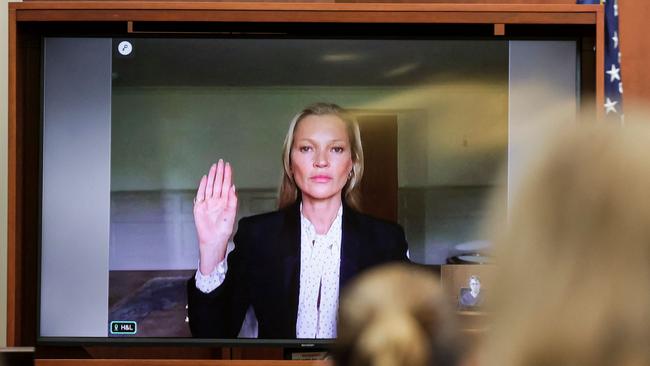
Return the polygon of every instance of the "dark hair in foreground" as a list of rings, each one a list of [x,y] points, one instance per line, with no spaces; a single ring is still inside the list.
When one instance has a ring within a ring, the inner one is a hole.
[[[518,189],[511,191],[507,226],[505,211],[494,215],[493,234],[499,271],[493,288],[495,315],[495,325],[486,342],[481,364],[487,366],[650,365],[650,199],[650,124],[641,125],[628,123],[624,126],[584,125],[566,127],[553,133],[547,143],[527,166]],[[506,200],[504,193],[494,202]]]
[[[380,366],[418,366],[433,365],[448,366],[455,365],[458,355],[458,337],[454,313],[436,277],[431,273],[414,265],[400,264],[389,264],[366,272],[356,279],[344,292],[340,303],[337,341],[334,350],[334,355],[337,365]]]
[[[348,205],[356,210],[360,210],[360,199],[359,192],[361,180],[363,175],[364,161],[360,133],[358,123],[352,114],[338,105],[331,103],[316,103],[307,107],[293,117],[291,122],[284,142],[282,155],[283,169],[282,179],[279,190],[278,199],[278,208],[281,209],[290,205],[300,198],[300,191],[295,182],[291,170],[291,151],[293,146],[294,134],[299,122],[305,118],[312,115],[318,116],[329,115],[333,115],[339,118],[345,123],[350,145],[352,162],[353,164],[352,175],[343,189],[343,197]]]

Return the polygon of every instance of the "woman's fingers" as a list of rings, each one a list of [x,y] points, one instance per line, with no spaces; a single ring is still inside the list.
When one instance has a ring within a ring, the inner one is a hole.
[[[223,159],[219,159],[218,163],[217,164],[216,171],[215,182],[212,193],[213,197],[218,199],[221,198],[221,192],[223,184],[224,166],[224,164]]]
[[[198,187],[195,199],[195,202],[200,202],[204,200],[205,198],[205,194],[207,183],[207,179],[206,175],[203,175],[200,181],[199,187]]]
[[[229,163],[223,161],[223,159],[219,159],[217,163],[211,165],[208,174],[203,176],[199,185],[196,196],[196,201],[198,202],[212,198],[221,199],[225,202],[223,202],[227,207],[230,196],[230,191],[233,189],[232,180],[233,171]]]
[[[219,163],[215,163],[217,164],[212,164],[210,167],[210,171],[208,174],[208,185],[205,189],[205,198],[212,198],[214,190],[214,186],[221,183],[221,182],[217,181],[216,178],[217,172],[219,169]],[[219,159],[219,162],[221,162],[221,159]]]
[[[219,193],[221,197],[227,200],[231,189],[232,173],[232,169],[229,163],[226,163],[224,168],[224,172],[223,183],[221,189]]]
[[[236,212],[237,204],[237,199],[235,185],[233,184],[230,188],[228,195],[228,199],[227,206],[230,211],[232,211]]]
[[[205,194],[205,198],[208,199],[212,197],[213,193],[213,186],[215,183],[215,175],[217,168],[216,164],[212,164],[209,170],[207,177],[207,184]]]

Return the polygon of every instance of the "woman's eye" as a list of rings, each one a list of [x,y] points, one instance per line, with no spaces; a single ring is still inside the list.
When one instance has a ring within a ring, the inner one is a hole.
[[[302,152],[308,152],[312,150],[311,146],[301,146],[300,148],[299,146],[299,151]]]
[[[344,149],[343,147],[333,147],[332,150],[333,152],[337,153],[341,153],[345,150]]]

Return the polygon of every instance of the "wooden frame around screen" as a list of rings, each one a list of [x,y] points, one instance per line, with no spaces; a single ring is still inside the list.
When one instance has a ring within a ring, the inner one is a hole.
[[[226,21],[271,22],[396,23],[528,24],[596,24],[600,9],[599,5],[568,5],[554,4],[544,5],[508,4],[391,4],[387,3],[377,4],[305,3],[240,3],[216,2],[102,1],[31,1],[19,3],[10,3],[10,8],[17,11],[17,21],[173,21]]]
[[[140,360],[134,359],[93,359],[35,359],[35,366],[285,366],[288,364],[291,366],[333,366],[333,362],[325,360],[306,361],[260,360],[174,360],[144,359]]]
[[[383,3],[379,4],[305,3],[264,3],[254,2],[236,3],[191,1],[173,2],[143,1],[31,1],[19,3],[9,3],[8,148],[8,224],[7,346],[31,346],[29,337],[25,335],[30,326],[23,312],[30,312],[36,304],[25,303],[26,294],[37,291],[24,274],[36,269],[24,267],[26,256],[33,254],[33,248],[26,249],[24,239],[35,213],[31,212],[33,206],[25,207],[25,196],[37,192],[38,183],[33,181],[33,172],[25,170],[33,168],[33,156],[25,153],[24,135],[31,133],[25,123],[25,114],[29,112],[24,99],[27,83],[19,50],[21,44],[20,25],[28,23],[48,25],[63,22],[87,22],[124,23],[125,27],[132,26],[134,22],[160,21],[169,22],[203,22],[372,23],[487,24],[493,24],[496,36],[507,34],[509,25],[593,25],[596,44],[595,105],[599,106],[604,94],[604,24],[602,7],[598,5],[548,4],[467,4]],[[118,364],[153,365],[142,361],[129,363],[123,360]],[[40,365],[61,365],[51,360],[40,361]],[[598,107],[595,114],[602,114]],[[84,34],[81,27],[78,34]]]

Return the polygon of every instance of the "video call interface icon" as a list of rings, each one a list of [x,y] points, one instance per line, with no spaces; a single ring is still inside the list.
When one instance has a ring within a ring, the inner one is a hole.
[[[110,326],[110,330],[111,334],[133,335],[137,333],[137,323],[134,321],[111,321]]]
[[[132,53],[133,48],[132,44],[128,41],[123,41],[118,44],[118,51],[121,55],[126,56]]]

